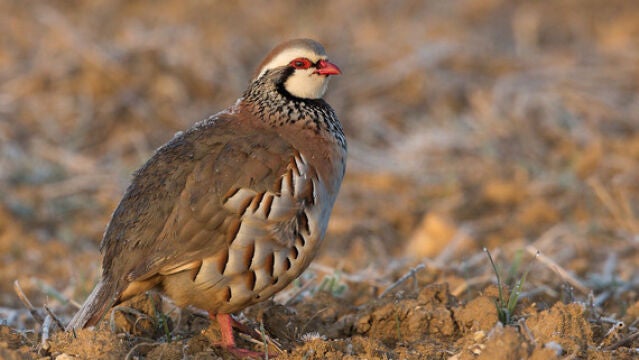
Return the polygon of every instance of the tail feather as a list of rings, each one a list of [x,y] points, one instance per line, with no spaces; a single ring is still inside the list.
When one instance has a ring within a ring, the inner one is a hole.
[[[100,321],[104,315],[113,305],[115,301],[113,296],[115,292],[112,285],[110,286],[102,281],[100,281],[93,290],[80,309],[74,316],[66,327],[67,332],[76,329],[80,329],[95,325]]]

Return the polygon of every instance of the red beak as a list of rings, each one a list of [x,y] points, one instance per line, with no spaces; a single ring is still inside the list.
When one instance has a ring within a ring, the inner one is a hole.
[[[341,70],[334,64],[326,60],[319,60],[316,66],[317,70],[314,72],[321,75],[337,75],[341,74]]]

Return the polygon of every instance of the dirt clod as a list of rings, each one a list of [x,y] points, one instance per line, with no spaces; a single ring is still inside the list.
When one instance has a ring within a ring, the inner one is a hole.
[[[586,318],[584,308],[582,305],[574,303],[570,304],[557,303],[551,309],[545,310],[526,319],[526,323],[532,335],[537,343],[542,344],[557,343],[563,351],[562,355],[585,356],[589,347],[593,345],[592,340],[592,333],[591,326]]]
[[[499,320],[498,319],[495,298],[491,296],[482,295],[473,299],[465,305],[454,309],[454,317],[458,327],[464,333],[482,331],[487,332],[494,327]]]

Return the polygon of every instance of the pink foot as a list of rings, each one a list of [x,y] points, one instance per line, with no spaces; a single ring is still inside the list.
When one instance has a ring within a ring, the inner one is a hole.
[[[220,343],[215,344],[238,357],[245,358],[253,358],[258,359],[265,358],[265,354],[260,352],[255,352],[250,350],[239,348],[237,347],[234,339],[232,327],[235,325],[242,328],[247,328],[236,321],[228,314],[213,314],[209,313],[209,317],[216,320],[219,325],[222,339]],[[274,358],[274,356],[270,356],[270,358]]]

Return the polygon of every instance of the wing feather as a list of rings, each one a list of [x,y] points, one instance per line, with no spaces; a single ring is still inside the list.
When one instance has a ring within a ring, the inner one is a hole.
[[[178,135],[158,150],[136,173],[120,204],[115,211],[105,233],[101,248],[104,253],[104,274],[121,283],[121,292],[129,281],[143,280],[174,269],[182,270],[204,258],[212,256],[221,251],[228,251],[230,234],[240,231],[242,213],[253,204],[256,209],[265,193],[277,193],[281,176],[291,170],[286,168],[294,159],[296,152],[291,145],[271,130],[241,127],[230,114],[222,114],[190,130]],[[267,197],[268,211],[278,203]]]

